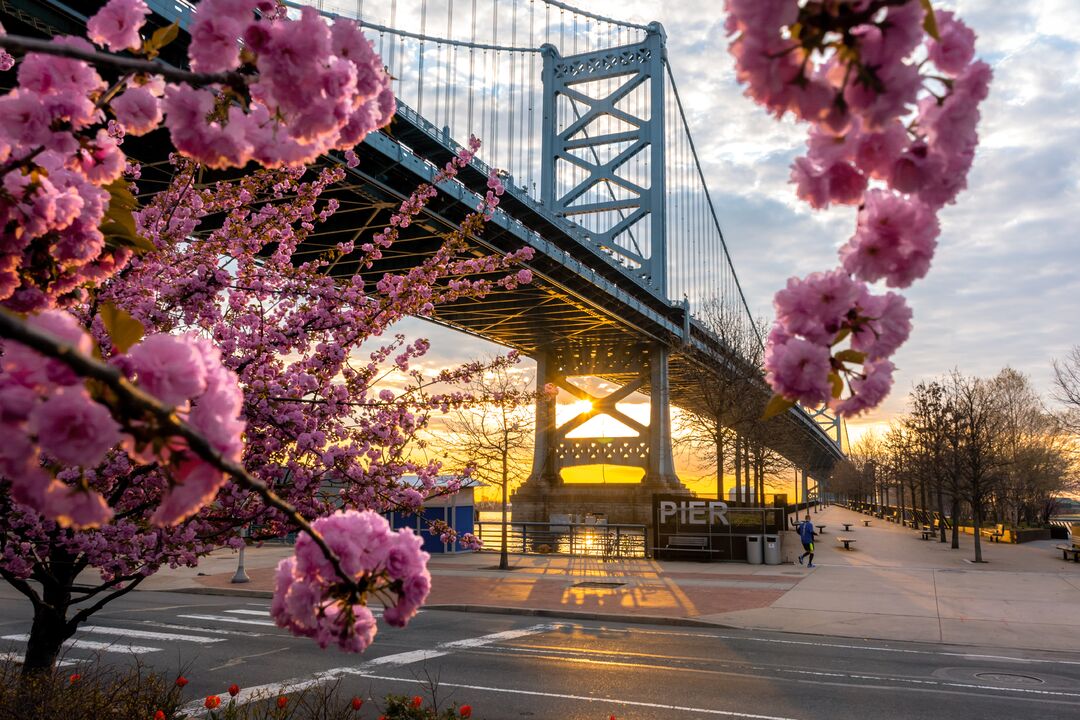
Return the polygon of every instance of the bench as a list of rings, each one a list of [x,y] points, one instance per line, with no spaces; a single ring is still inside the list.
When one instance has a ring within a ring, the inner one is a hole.
[[[865,527],[870,527],[871,523],[871,520],[864,520],[863,522]]]
[[[988,535],[992,542],[999,542],[1006,532],[1003,524],[997,524],[993,530],[984,530],[983,532]]]
[[[707,549],[709,541],[707,537],[701,536],[669,536],[666,548],[693,548],[703,550]]]
[[[1069,555],[1072,554],[1072,560],[1075,562],[1080,563],[1080,547],[1076,546],[1062,545],[1057,545],[1057,549],[1062,551],[1064,560],[1069,560]]]
[[[929,528],[923,528],[921,531],[922,536],[922,540],[929,541],[931,535],[935,532]]]
[[[825,530],[826,526],[824,525],[820,525],[816,526],[817,532],[818,530],[820,534],[825,534]]]
[[[856,542],[856,539],[843,537],[837,537],[838,542],[843,543],[845,550],[851,550],[850,544]]]
[[[851,529],[852,523],[840,523],[843,525],[845,532],[849,532]]]

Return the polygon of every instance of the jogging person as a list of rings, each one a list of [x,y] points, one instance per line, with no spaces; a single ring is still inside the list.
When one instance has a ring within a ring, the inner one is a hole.
[[[801,566],[805,557],[809,556],[808,568],[815,567],[813,562],[814,558],[814,548],[813,541],[815,534],[815,530],[808,513],[804,520],[798,527],[798,532],[805,552],[798,557],[798,562]]]

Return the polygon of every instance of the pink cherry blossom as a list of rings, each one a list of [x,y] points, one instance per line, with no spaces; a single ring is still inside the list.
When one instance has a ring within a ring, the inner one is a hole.
[[[826,346],[795,337],[786,337],[781,341],[772,336],[766,351],[765,364],[768,382],[777,393],[789,399],[797,399],[809,405],[819,405],[828,401],[831,396],[831,387],[828,377],[830,370],[830,353]]]
[[[906,287],[926,273],[935,248],[939,228],[937,220],[930,209],[918,200],[905,198],[882,190],[872,190],[867,193],[864,207],[859,211],[858,228],[854,236],[839,252],[845,269],[860,279],[870,283],[884,278],[890,287]]]
[[[848,398],[831,400],[830,407],[838,414],[845,417],[851,417],[876,406],[886,397],[893,384],[893,372],[895,368],[893,364],[887,360],[871,360],[864,364],[862,373],[850,380],[851,394]]]
[[[936,13],[936,18],[940,41],[930,37],[927,41],[928,58],[943,72],[953,76],[960,74],[968,65],[974,56],[975,33],[956,17],[953,11],[941,11]]]
[[[778,325],[789,335],[800,335],[816,343],[827,345],[840,329],[846,316],[855,306],[863,290],[860,284],[853,282],[846,272],[837,270],[827,273],[814,273],[803,279],[789,278],[786,288],[776,294],[774,304]]]
[[[91,399],[85,390],[79,387],[63,387],[34,409],[29,416],[29,430],[34,433],[41,448],[61,462],[73,465],[92,467],[101,462],[105,453],[120,441],[119,426],[105,407]]]
[[[207,385],[207,369],[198,350],[190,340],[179,336],[156,334],[147,337],[132,348],[129,353],[138,384],[167,405],[181,405],[204,391]]]
[[[163,117],[160,100],[145,86],[130,87],[109,104],[117,118],[124,126],[126,133],[136,136],[142,135],[158,127]]]
[[[139,31],[150,11],[144,0],[111,0],[87,22],[88,37],[96,43],[117,52],[127,49],[135,49],[141,46]]]

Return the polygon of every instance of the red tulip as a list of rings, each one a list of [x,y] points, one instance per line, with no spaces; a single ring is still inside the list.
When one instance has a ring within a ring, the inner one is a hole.
[[[362,699],[354,696],[351,701],[351,706],[354,711],[358,711],[362,708],[363,703]]]
[[[182,688],[190,682],[183,676],[179,676],[175,682],[176,686]]]
[[[80,680],[81,680],[81,675],[77,673],[75,673],[71,675],[70,674],[69,681],[72,685]]]
[[[212,696],[207,696],[204,702],[204,706],[208,709],[213,710],[220,706],[221,702],[221,698],[216,695],[210,695]]]
[[[279,696],[277,699],[277,707],[281,709],[285,708],[287,704],[288,700],[287,696]]]
[[[413,708],[419,708],[422,704],[422,698],[419,696],[414,696],[412,699],[411,704]]]
[[[459,713],[462,718],[470,718],[472,714],[472,709],[470,705],[462,705],[459,709]]]
[[[158,709],[153,716],[153,720],[166,720],[166,716],[163,710]]]
[[[233,697],[237,696],[240,691],[239,687],[235,682],[229,686],[228,691],[229,695]]]

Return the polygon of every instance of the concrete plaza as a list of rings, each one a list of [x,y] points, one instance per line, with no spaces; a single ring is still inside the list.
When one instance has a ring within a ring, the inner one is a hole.
[[[985,564],[973,565],[973,537],[961,534],[961,549],[922,539],[918,532],[876,519],[864,528],[865,516],[836,506],[811,516],[816,525],[826,525],[826,533],[817,540],[816,568],[810,569],[789,563],[779,566],[646,560],[601,561],[597,558],[572,558],[564,556],[511,556],[511,572],[496,570],[498,555],[487,553],[432,558],[429,566],[434,580],[428,608],[492,610],[573,618],[706,625],[876,639],[1050,650],[1074,650],[1080,646],[1080,563],[1064,562],[1051,541],[1015,545],[983,543]],[[222,550],[203,560],[198,569],[165,570],[142,584],[143,589],[269,596],[275,563],[292,552],[289,546],[267,545],[247,550],[246,566],[252,582],[241,585],[230,584],[236,565],[236,552]],[[836,539],[840,535],[857,539],[851,551],[845,551]],[[850,532],[842,531],[841,522],[855,522]]]

